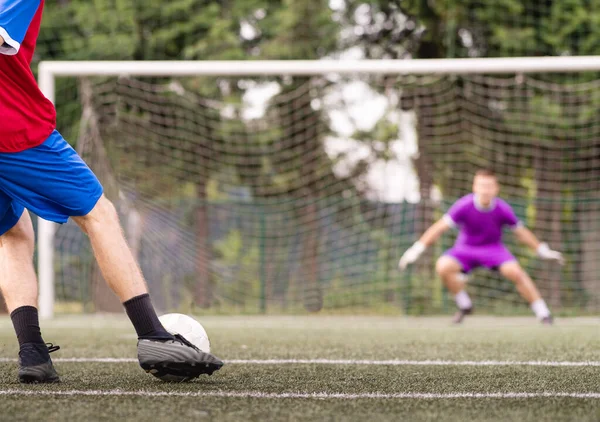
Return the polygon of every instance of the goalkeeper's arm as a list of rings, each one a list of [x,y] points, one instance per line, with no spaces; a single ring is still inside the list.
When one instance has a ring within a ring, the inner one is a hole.
[[[421,237],[418,241],[409,248],[402,256],[399,262],[399,267],[402,271],[409,265],[415,262],[420,257],[427,247],[431,245],[437,241],[441,235],[451,227],[446,218],[442,218],[431,226]]]
[[[542,259],[556,261],[563,266],[564,263],[564,258],[560,252],[550,249],[549,245],[544,242],[540,242],[534,234],[530,230],[520,224],[514,230],[515,235],[520,242],[528,246],[532,249],[536,251],[537,255]]]

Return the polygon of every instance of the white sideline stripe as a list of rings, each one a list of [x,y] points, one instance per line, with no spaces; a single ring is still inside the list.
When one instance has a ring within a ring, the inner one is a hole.
[[[357,360],[323,359],[273,359],[259,360],[255,359],[245,360],[236,359],[238,360],[226,360],[225,364],[235,364],[246,365],[250,364],[259,365],[313,364],[326,365],[364,365],[387,366],[533,366],[556,367],[600,367],[600,361],[498,361],[494,360],[480,361],[461,361],[439,360]],[[54,358],[53,362],[64,363],[138,363],[137,359],[131,358]],[[0,362],[17,362],[17,359],[11,358],[0,358]]]
[[[286,393],[267,393],[255,391],[243,391],[239,392],[229,391],[187,392],[143,391],[103,390],[75,390],[53,391],[8,389],[0,391],[0,396],[126,396],[149,397],[213,397],[283,399],[287,398],[302,399],[445,399],[468,398],[488,398],[511,399],[534,398],[571,398],[600,399],[600,392],[587,393],[543,392],[530,393],[522,392],[488,393],[359,393],[329,393],[325,392],[309,393],[294,392]]]
[[[56,363],[56,362],[69,363],[129,363],[138,362],[138,359],[128,358],[53,358],[52,361]],[[18,359],[14,358],[0,358],[0,363],[18,362]]]
[[[281,364],[315,364],[338,365],[371,365],[394,366],[495,366],[600,366],[600,361],[563,362],[559,361],[460,361],[438,360],[341,360],[319,359],[273,359],[269,360],[230,360],[225,362],[229,364],[270,364],[274,365]]]

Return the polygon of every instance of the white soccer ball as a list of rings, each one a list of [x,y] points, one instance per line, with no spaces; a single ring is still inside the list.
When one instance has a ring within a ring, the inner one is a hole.
[[[173,313],[160,316],[159,319],[166,330],[171,334],[176,335],[180,335],[203,352],[210,353],[210,342],[207,334],[203,326],[193,318],[185,314]]]

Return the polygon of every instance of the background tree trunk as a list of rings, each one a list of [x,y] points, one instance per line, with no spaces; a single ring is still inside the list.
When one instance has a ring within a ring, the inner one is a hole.
[[[198,202],[195,214],[196,240],[196,271],[195,296],[195,304],[201,308],[206,308],[210,307],[212,301],[211,299],[212,295],[210,283],[210,269],[209,265],[211,257],[211,251],[209,239],[209,220],[206,187],[206,182],[203,178],[196,185],[197,198]]]
[[[302,212],[302,227],[304,231],[302,238],[302,265],[304,278],[306,287],[304,303],[305,308],[311,312],[316,312],[321,310],[323,306],[323,302],[322,293],[319,284],[318,250],[319,238],[318,208],[312,197],[307,198],[308,203],[304,208]]]

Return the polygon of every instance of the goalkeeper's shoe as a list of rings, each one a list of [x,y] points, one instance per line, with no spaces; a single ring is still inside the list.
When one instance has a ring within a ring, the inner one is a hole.
[[[472,314],[473,312],[473,307],[466,309],[459,309],[455,314],[453,318],[453,323],[456,324],[461,324],[466,316]]]
[[[549,315],[541,319],[541,323],[544,325],[553,325],[554,321],[554,319],[552,315]]]
[[[20,382],[29,384],[34,383],[56,383],[60,381],[59,377],[53,366],[49,354],[60,349],[60,346],[55,346],[51,343],[47,344],[25,343],[20,347],[19,356],[19,369],[18,376]]]
[[[211,375],[223,366],[223,362],[212,354],[202,351],[181,336],[175,334],[174,339],[139,339],[138,344],[138,359],[141,367],[147,372],[165,381],[174,381],[178,382],[187,381],[198,377],[203,374]]]

